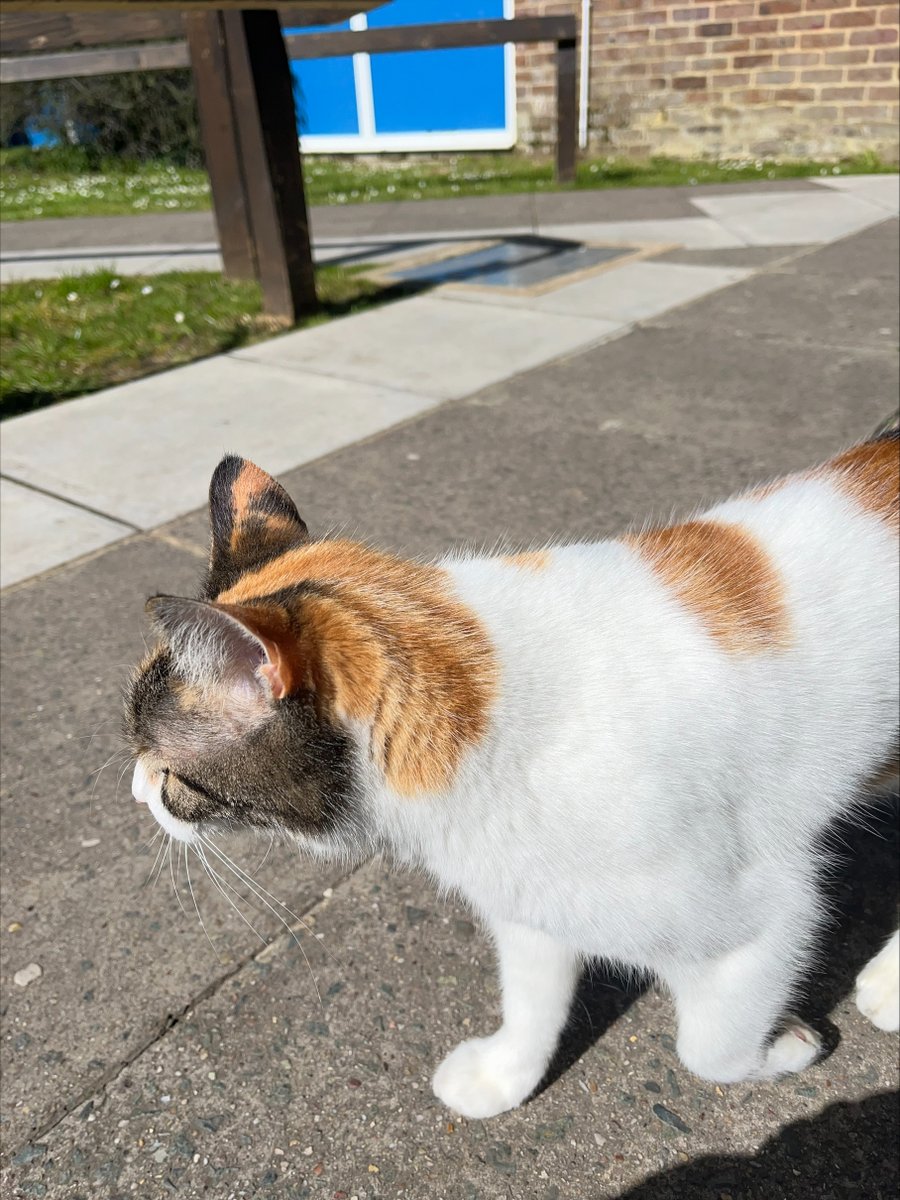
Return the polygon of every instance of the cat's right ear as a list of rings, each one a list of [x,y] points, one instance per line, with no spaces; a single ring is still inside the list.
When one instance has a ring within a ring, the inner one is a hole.
[[[205,591],[207,598],[213,598],[234,585],[243,574],[256,569],[288,550],[309,542],[309,533],[291,498],[275,479],[249,461],[234,455],[227,455],[221,460],[212,477],[209,494],[209,509],[211,532],[210,562]]]

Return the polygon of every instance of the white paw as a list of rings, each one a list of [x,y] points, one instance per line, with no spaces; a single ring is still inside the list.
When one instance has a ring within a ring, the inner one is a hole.
[[[491,1037],[469,1040],[458,1045],[439,1065],[432,1080],[433,1093],[449,1108],[469,1119],[486,1119],[518,1106],[529,1096],[542,1078],[546,1063],[529,1061],[521,1049],[500,1033]]]
[[[785,1074],[800,1072],[813,1063],[820,1055],[822,1051],[821,1037],[809,1026],[797,1017],[788,1016],[781,1027],[781,1031],[768,1049],[763,1069],[760,1073],[761,1077],[773,1079]]]
[[[896,933],[882,950],[863,968],[857,979],[856,1005],[860,1012],[879,1028],[886,1031],[897,1031],[900,1027],[900,934]]]

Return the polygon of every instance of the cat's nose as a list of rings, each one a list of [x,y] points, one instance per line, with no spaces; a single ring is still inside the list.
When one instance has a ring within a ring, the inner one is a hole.
[[[159,776],[155,773],[150,773],[139,759],[135,767],[132,784],[132,793],[135,800],[141,803],[147,803],[157,794],[159,787]]]

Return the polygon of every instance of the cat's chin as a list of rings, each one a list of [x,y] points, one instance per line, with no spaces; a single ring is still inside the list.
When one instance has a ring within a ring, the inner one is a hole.
[[[153,796],[147,799],[148,808],[165,833],[178,840],[189,845],[194,845],[200,841],[200,829],[198,825],[184,821],[176,817],[167,810],[160,796]]]

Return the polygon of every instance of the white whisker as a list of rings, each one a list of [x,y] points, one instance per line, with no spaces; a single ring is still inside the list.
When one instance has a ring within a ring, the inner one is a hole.
[[[203,837],[204,845],[215,854],[221,863],[232,871],[235,875],[277,919],[294,940],[304,958],[312,980],[319,1005],[323,1008],[321,995],[315,975],[305,949],[296,933],[273,905],[268,902],[264,895],[270,895],[261,885],[257,885],[209,840]],[[272,899],[283,907],[300,925],[305,931],[310,932],[309,927],[306,923],[273,896]]]
[[[183,846],[183,853],[186,876],[191,897],[200,923],[206,937],[216,956],[220,963],[224,960],[215,945],[210,935],[200,912],[196,895],[194,891],[189,871],[188,850],[188,846],[185,842]]]

